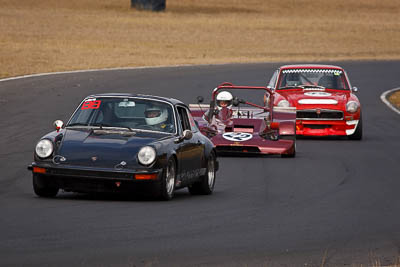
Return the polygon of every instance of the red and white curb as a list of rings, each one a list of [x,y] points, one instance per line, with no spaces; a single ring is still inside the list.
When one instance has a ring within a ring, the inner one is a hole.
[[[395,88],[391,90],[389,90],[387,91],[382,94],[381,97],[380,97],[383,102],[391,109],[395,112],[399,114],[400,114],[400,110],[388,101],[388,96],[392,93],[396,91],[399,91],[400,89],[400,88]]]

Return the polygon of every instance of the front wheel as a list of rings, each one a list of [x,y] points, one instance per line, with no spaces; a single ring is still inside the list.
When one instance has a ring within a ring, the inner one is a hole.
[[[170,200],[173,198],[174,194],[176,177],[176,164],[174,158],[172,157],[168,162],[167,166],[164,172],[161,183],[161,190],[160,195],[161,199],[166,200]]]
[[[207,166],[206,173],[205,175],[200,177],[200,181],[194,183],[188,187],[189,191],[192,195],[200,195],[198,194],[207,195],[212,194],[214,188],[216,176],[216,158],[213,152],[211,152],[209,157],[207,161]]]
[[[362,118],[360,114],[360,118],[355,131],[353,134],[348,136],[349,139],[352,140],[362,140],[362,133],[363,135],[362,126]]]
[[[59,190],[59,189],[56,185],[52,184],[49,180],[50,176],[44,176],[37,174],[33,174],[33,187],[35,194],[41,197],[48,197],[48,198],[56,196]]]

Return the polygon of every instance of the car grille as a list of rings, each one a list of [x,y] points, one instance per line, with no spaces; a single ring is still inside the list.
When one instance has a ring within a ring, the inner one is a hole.
[[[344,112],[335,110],[315,109],[310,109],[308,110],[297,110],[296,115],[297,119],[306,120],[342,120],[343,118],[343,113]]]

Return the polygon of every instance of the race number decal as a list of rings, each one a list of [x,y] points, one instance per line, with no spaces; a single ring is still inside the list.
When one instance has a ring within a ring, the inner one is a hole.
[[[326,92],[307,92],[303,94],[305,95],[315,97],[324,97],[331,96],[331,94]]]
[[[248,133],[234,132],[223,133],[223,138],[228,140],[231,141],[241,142],[249,140],[253,137],[252,134]]]
[[[100,107],[101,101],[102,100],[99,100],[95,101],[88,101],[84,102],[81,108],[81,110],[90,109],[98,109]]]

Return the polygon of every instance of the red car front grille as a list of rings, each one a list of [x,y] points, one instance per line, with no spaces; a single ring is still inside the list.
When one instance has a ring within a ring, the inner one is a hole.
[[[342,120],[343,118],[343,112],[341,111],[334,110],[314,109],[310,109],[308,110],[297,110],[296,115],[297,119],[306,120]]]

